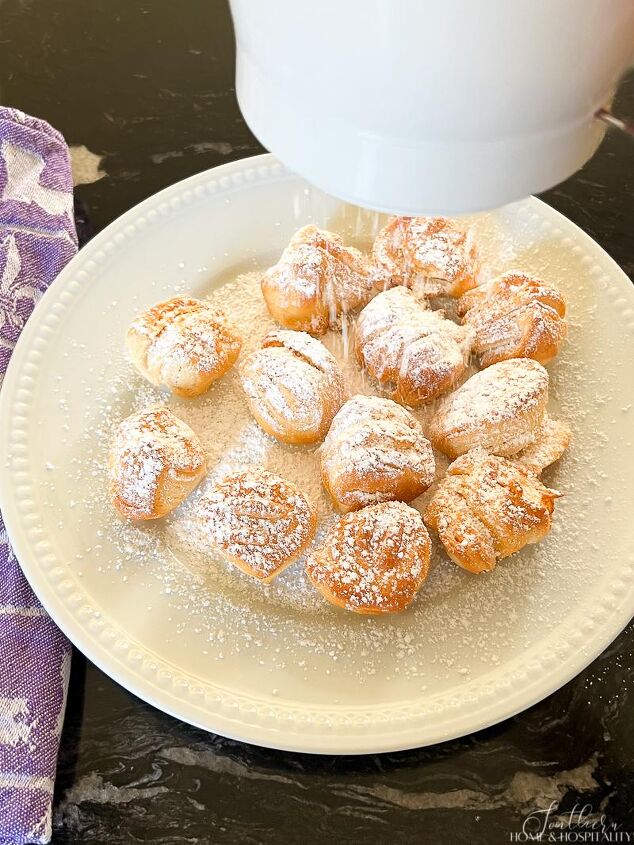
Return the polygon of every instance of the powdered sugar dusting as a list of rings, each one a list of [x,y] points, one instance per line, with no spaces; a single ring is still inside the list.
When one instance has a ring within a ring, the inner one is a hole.
[[[212,260],[198,261],[186,280],[177,265],[157,277],[157,286],[134,293],[116,307],[126,312],[117,329],[91,342],[69,335],[62,352],[65,358],[79,356],[85,365],[80,401],[61,375],[52,388],[67,426],[79,421],[86,436],[74,447],[73,434],[62,428],[59,446],[71,455],[62,468],[51,454],[50,486],[73,502],[74,523],[60,516],[64,529],[76,529],[77,545],[68,562],[94,596],[105,596],[103,605],[132,638],[143,640],[149,620],[160,620],[160,652],[193,675],[232,684],[236,676],[256,694],[280,687],[280,696],[332,705],[340,701],[376,703],[444,691],[486,674],[520,653],[529,658],[545,633],[586,599],[613,561],[612,538],[620,536],[619,512],[606,501],[628,487],[626,472],[633,444],[613,437],[613,425],[634,412],[623,398],[622,370],[596,355],[598,346],[624,356],[622,341],[612,330],[616,318],[596,279],[589,280],[582,242],[580,251],[513,209],[470,219],[482,258],[481,278],[486,280],[518,266],[559,284],[570,304],[570,339],[550,368],[552,414],[573,424],[573,448],[546,474],[546,483],[566,493],[559,502],[551,534],[538,546],[528,547],[487,576],[475,577],[461,570],[434,549],[429,575],[408,613],[389,618],[364,618],[332,608],[307,581],[300,558],[269,585],[261,585],[190,540],[197,499],[227,472],[260,464],[296,484],[316,508],[320,524],[316,545],[336,519],[319,479],[319,452],[314,448],[285,447],[263,433],[251,417],[234,368],[203,397],[186,402],[164,394],[142,381],[125,362],[121,346],[126,323],[140,309],[135,297],[156,294],[157,301],[185,288],[219,303],[245,336],[244,355],[257,348],[263,335],[277,327],[264,306],[259,287],[260,273],[196,273],[195,268]],[[104,502],[106,451],[115,425],[132,411],[164,403],[199,434],[209,465],[209,478],[169,518],[143,528],[117,522]],[[323,341],[339,360],[349,394],[377,392],[352,355],[343,358],[344,337],[328,332]],[[353,223],[367,248],[370,242],[355,208]],[[336,224],[324,217],[318,222],[334,229],[349,223],[345,214]],[[279,254],[258,257],[258,268],[270,266]],[[412,504],[420,511],[434,489]],[[440,475],[447,462],[437,455]],[[427,408],[413,414],[426,421]],[[373,225],[385,222],[367,214]]]
[[[545,487],[533,473],[524,471],[506,459],[492,456],[479,447],[454,461],[441,482],[425,513],[427,523],[435,528],[447,550],[455,561],[470,571],[479,572],[492,569],[499,558],[506,557],[518,551],[527,544],[536,542],[549,532],[554,499],[560,494]]]
[[[429,296],[457,296],[475,286],[478,268],[475,244],[472,231],[468,227],[464,229],[445,218],[415,217],[396,217],[391,219],[377,237],[373,249],[373,257],[389,284],[404,284]]]
[[[464,315],[464,322],[475,330],[474,352],[478,355],[482,366],[488,366],[497,361],[520,356],[528,356],[545,363],[553,358],[566,336],[565,301],[556,286],[516,271],[507,273],[490,283],[465,294],[459,302],[459,312]]]
[[[442,400],[428,429],[432,442],[450,454],[460,454],[475,446],[482,446],[499,455],[513,455],[534,441],[543,416],[548,394],[548,373],[541,365],[530,359],[514,359],[498,363],[475,374],[453,393]]]
[[[356,309],[370,298],[373,288],[373,279],[367,259],[354,247],[345,246],[342,238],[338,235],[310,225],[297,231],[277,263],[268,269],[262,276],[262,291],[270,310],[282,324],[289,328],[308,330],[315,334],[323,334],[329,327],[334,327],[340,314],[345,314]]]
[[[155,384],[179,385],[182,381],[195,383],[202,377],[219,375],[238,355],[241,344],[239,336],[228,322],[222,310],[207,303],[188,297],[176,297],[157,305],[142,314],[131,324],[128,334],[128,342],[141,369]],[[138,343],[138,338],[144,338],[145,342]]]
[[[434,478],[435,466],[433,453],[418,421],[404,408],[391,401],[373,396],[357,395],[347,402],[336,415],[322,448],[322,472],[330,490],[346,509],[404,497],[405,482],[409,492],[408,499],[414,498],[430,486]]]
[[[261,469],[249,469],[227,475],[199,500],[197,509],[198,527],[203,543],[208,542],[210,551],[219,550],[258,578],[269,578],[294,558],[312,537],[314,518],[309,503],[300,491],[283,479]]]
[[[336,359],[320,342],[304,332],[276,331],[264,337],[261,348],[253,352],[241,362],[240,371],[243,386],[253,414],[267,430],[285,442],[308,443],[322,439],[344,399],[344,384]]]
[[[271,427],[277,428],[277,421],[269,412],[269,407],[275,414],[283,417],[295,429],[316,429],[321,419],[322,411],[320,388],[324,386],[321,374],[301,359],[289,357],[282,348],[254,352],[250,358],[246,360],[241,368],[243,386],[246,394],[251,399],[261,415],[268,417]]]
[[[307,571],[312,581],[336,603],[349,609],[366,613],[387,613],[402,610],[410,604],[427,573],[430,551],[430,541],[419,512],[400,502],[390,502],[371,506],[345,516],[331,530],[322,545],[307,560]]]
[[[461,274],[465,273],[470,251],[466,234],[448,224],[439,226],[435,220],[427,218],[414,218],[410,228],[410,237],[412,241],[412,251],[415,264],[422,268],[433,268],[431,275],[442,280],[455,281]]]
[[[454,386],[466,368],[469,360],[473,331],[445,318],[443,312],[430,310],[423,301],[406,288],[398,286],[378,294],[361,312],[357,325],[357,349],[366,368],[394,397],[406,404],[419,405],[430,401]]]
[[[204,455],[198,439],[193,431],[167,409],[159,408],[133,414],[121,422],[116,431],[109,458],[112,494],[121,510],[132,518],[146,518],[156,516],[161,483],[165,476],[178,479],[179,475],[196,475],[204,470]]]

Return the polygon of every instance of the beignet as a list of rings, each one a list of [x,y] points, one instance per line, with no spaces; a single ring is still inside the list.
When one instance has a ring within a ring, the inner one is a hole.
[[[549,532],[555,499],[561,494],[544,486],[533,473],[515,465],[509,460],[491,455],[481,448],[477,448],[460,457],[450,465],[428,505],[424,516],[426,525],[436,531],[449,557],[461,567],[473,573],[493,570],[499,560],[515,553],[526,545],[538,542]]]
[[[334,605],[361,614],[383,614],[400,612],[410,605],[427,576],[431,549],[430,539],[419,512],[401,502],[388,502],[369,506],[343,516],[328,533],[323,544],[312,553],[306,562],[306,572],[313,585]]]
[[[269,334],[263,340],[260,348],[244,359],[240,367],[241,381],[251,412],[264,431],[283,442],[294,444],[305,444],[317,442],[325,436],[335,415],[344,401],[345,393],[342,375],[335,358],[320,342],[306,333],[281,330]]]
[[[196,434],[166,408],[156,408],[133,414],[121,422],[116,430],[109,455],[109,493],[111,501],[120,516],[129,520],[140,521],[161,518],[180,504],[199,483],[206,474],[206,464],[204,452]]]
[[[131,359],[140,373],[153,384],[167,387],[173,394],[183,397],[195,397],[207,391],[213,382],[225,374],[237,360],[241,347],[241,339],[236,329],[225,316],[221,309],[207,302],[188,297],[176,297],[156,305],[136,318],[128,330],[126,344]]]
[[[445,296],[458,297],[477,285],[478,261],[477,252],[469,231],[464,231],[447,218],[439,217],[392,217],[376,237],[373,248],[373,257],[377,270],[377,280],[382,286],[405,285],[426,296]]]
[[[495,455],[512,456],[535,441],[544,417],[548,396],[548,374],[542,365],[531,359],[522,358],[499,362],[475,374],[455,391],[440,400],[437,410],[427,429],[427,435],[434,446],[452,459],[480,445]]]
[[[503,275],[484,286],[475,288],[464,295],[458,303],[458,312],[463,318],[463,323],[473,328],[475,333],[474,351],[479,358],[481,366],[485,367],[502,360],[520,357],[532,358],[545,365],[555,357],[567,334],[567,324],[565,318],[566,307],[564,298],[558,289],[540,280],[522,273],[511,272]]]
[[[340,236],[309,225],[299,230],[291,240],[277,264],[265,272],[261,281],[262,292],[270,314],[284,327],[320,336],[336,326],[339,315],[353,311],[366,303],[372,295],[374,281],[367,261],[357,249],[345,246]]]
[[[321,450],[322,481],[336,508],[342,512],[356,510],[370,504],[393,500],[410,501],[425,491],[434,480],[435,462],[431,446],[417,420],[405,409],[391,400],[373,396],[357,395],[345,403],[335,417]]]
[[[414,407],[429,402],[455,386],[467,366],[471,349],[472,331],[444,318],[443,311],[432,311],[409,289],[399,286],[380,293],[363,309],[357,321],[356,348],[359,362],[397,401]]]
[[[269,582],[294,561],[314,536],[317,515],[303,493],[294,484],[260,468],[235,472],[226,476],[201,498],[198,504],[199,519],[212,549],[216,550],[247,574],[263,582]]]

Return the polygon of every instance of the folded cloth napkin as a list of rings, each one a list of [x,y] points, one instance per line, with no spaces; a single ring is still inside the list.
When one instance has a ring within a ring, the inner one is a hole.
[[[50,841],[52,796],[60,734],[64,712],[71,655],[70,644],[49,618],[26,582],[11,547],[0,515],[0,843],[44,843]],[[20,331],[46,288],[78,250],[73,218],[72,181],[68,149],[62,136],[43,121],[31,118],[16,110],[0,107],[0,385]]]

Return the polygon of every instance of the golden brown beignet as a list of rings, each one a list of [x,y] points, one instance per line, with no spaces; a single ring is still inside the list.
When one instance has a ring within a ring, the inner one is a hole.
[[[343,403],[345,396],[343,378],[336,359],[320,342],[306,333],[280,330],[266,335],[260,348],[247,357],[241,364],[240,376],[251,412],[264,431],[283,442],[294,444],[305,444],[317,442],[325,436],[335,415]]]
[[[299,555],[313,537],[316,525],[316,515],[303,493],[291,483],[263,469],[250,469],[229,474],[198,502],[199,518],[211,546],[247,574],[266,583],[271,581]]]
[[[356,510],[370,504],[392,500],[411,501],[427,489],[434,479],[435,463],[431,446],[417,420],[405,409],[391,400],[371,396],[357,395],[345,403],[335,417],[321,451],[322,481],[336,508],[342,512]]]
[[[536,474],[540,474],[543,470],[561,458],[568,447],[571,439],[571,430],[569,425],[565,422],[552,419],[546,414],[542,424],[537,433],[535,441],[513,457],[512,462],[517,465]]]
[[[121,422],[116,430],[109,456],[109,493],[111,501],[121,517],[137,521],[157,519],[164,516],[180,504],[199,483],[206,474],[205,456],[199,440],[193,431],[166,408],[157,408],[133,414]]]
[[[538,542],[549,532],[555,499],[561,494],[544,486],[534,474],[503,458],[490,455],[482,449],[477,448],[462,456],[451,464],[425,510],[425,524],[436,531],[449,557],[461,567],[473,573],[493,570],[499,560],[515,553],[526,545]]]
[[[173,394],[184,397],[195,397],[207,391],[212,383],[226,373],[237,360],[241,347],[241,339],[238,332],[219,308],[207,302],[187,297],[177,297],[159,303],[142,314],[131,324],[127,334],[126,343],[130,358],[142,375],[155,385],[168,387]]]
[[[365,304],[373,294],[373,278],[366,260],[359,250],[345,246],[340,236],[309,225],[299,230],[291,240],[277,264],[267,270],[262,279],[262,292],[269,311],[275,320],[288,329],[304,331],[316,336],[323,335],[329,327],[334,328],[341,313],[347,314]]]
[[[439,217],[392,217],[376,237],[373,248],[373,257],[377,270],[378,279],[383,286],[405,285],[427,296],[444,296],[458,297],[477,285],[478,261],[476,248],[469,231],[463,231],[447,218]]]
[[[430,539],[419,512],[401,502],[388,502],[369,506],[344,516],[330,530],[323,544],[312,553],[306,562],[306,572],[313,585],[334,605],[361,614],[383,614],[400,612],[410,605],[427,575],[431,549]]]
[[[567,333],[565,300],[558,289],[540,280],[519,272],[509,272],[482,287],[476,288],[466,293],[458,302],[458,313],[463,316],[463,323],[473,328],[475,332],[474,352],[478,355],[482,368],[502,360],[520,357],[532,358],[545,365],[555,357]]]
[[[442,311],[432,311],[409,289],[399,286],[380,293],[363,309],[357,321],[356,344],[357,356],[363,367],[399,402],[412,406],[417,406],[428,402],[454,387],[468,364],[473,332],[445,318]]]
[[[452,459],[480,445],[495,455],[513,456],[535,441],[544,417],[548,396],[548,374],[542,365],[531,359],[522,358],[500,362],[475,374],[455,391],[440,400],[437,410],[427,429],[427,435],[434,446]]]

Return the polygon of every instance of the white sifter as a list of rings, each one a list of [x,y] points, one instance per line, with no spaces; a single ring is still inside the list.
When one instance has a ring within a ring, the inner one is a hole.
[[[237,40],[237,96],[246,121],[262,143],[296,171],[327,192],[358,205],[401,214],[437,213],[453,214],[495,207],[550,187],[571,175],[593,155],[603,136],[615,87],[634,56],[634,3],[630,0],[343,0],[321,0],[317,5],[303,0],[230,0]]]

